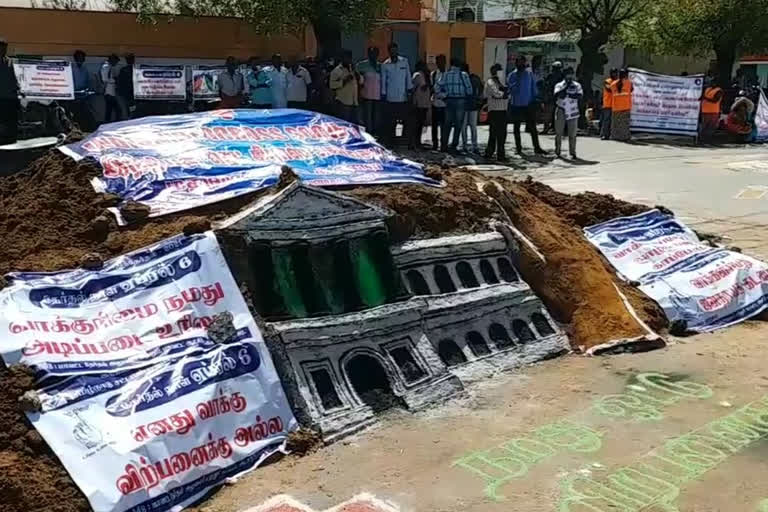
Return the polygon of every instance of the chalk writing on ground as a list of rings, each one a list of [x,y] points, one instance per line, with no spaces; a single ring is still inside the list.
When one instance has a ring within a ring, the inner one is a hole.
[[[485,484],[484,492],[491,500],[502,501],[506,499],[500,492],[500,488],[512,480],[524,477],[534,465],[565,451],[580,453],[594,453],[602,447],[602,433],[576,420],[561,420],[541,427],[524,437],[514,438],[489,449],[472,452],[454,461],[452,465],[464,469],[481,478]],[[712,390],[705,385],[672,377],[664,374],[651,372],[638,374],[635,379],[636,383],[630,384],[624,393],[604,396],[595,401],[592,407],[573,416],[585,416],[592,412],[612,418],[625,418],[635,421],[651,421],[663,418],[662,408],[687,398],[704,399],[713,396]]]
[[[698,478],[733,454],[738,453],[756,441],[768,435],[768,394],[759,400],[750,403],[729,415],[667,442],[663,446],[648,453],[632,464],[614,471],[606,477],[577,476],[566,478],[558,508],[559,512],[590,511],[595,512],[629,512],[650,510],[669,512],[678,511],[674,503],[680,492],[681,486]]]

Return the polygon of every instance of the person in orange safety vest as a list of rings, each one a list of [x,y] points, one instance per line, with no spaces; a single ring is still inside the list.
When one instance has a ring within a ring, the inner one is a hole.
[[[612,104],[612,94],[611,87],[614,81],[617,80],[619,76],[619,72],[617,68],[611,68],[609,75],[604,81],[603,90],[603,97],[601,115],[600,132],[602,141],[610,138],[611,128]]]
[[[699,138],[702,143],[709,143],[712,139],[713,135],[719,124],[721,112],[721,106],[724,95],[724,91],[715,84],[711,76],[705,78],[705,86],[701,101],[701,111],[699,131]]]

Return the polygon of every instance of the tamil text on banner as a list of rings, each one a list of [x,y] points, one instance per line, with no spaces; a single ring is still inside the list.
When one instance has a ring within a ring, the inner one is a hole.
[[[421,165],[398,157],[383,147],[357,125],[318,113],[291,109],[253,110],[240,109],[146,118],[103,125],[97,131],[81,141],[59,148],[75,159],[93,157],[99,161],[103,169],[102,177],[93,181],[97,190],[118,194],[124,200],[132,199],[150,206],[150,216],[157,216],[227,199],[275,184],[284,165],[289,165],[306,184],[318,186],[405,183],[440,184],[425,176]]]
[[[619,218],[584,229],[586,236],[614,266],[623,278],[640,283],[639,288],[661,305],[670,321],[685,320],[690,330],[708,331],[734,324],[758,314],[768,307],[768,265],[748,256],[701,243],[695,233],[673,217],[655,209],[635,216]]]
[[[133,70],[134,98],[137,100],[180,100],[182,101],[186,99],[186,79],[184,66],[135,66]]]
[[[698,132],[698,124],[703,83],[703,76],[673,76],[656,74],[637,69],[630,69],[630,76],[633,86],[631,118],[631,131],[686,135],[695,136]]]
[[[218,67],[205,67],[201,66],[192,70],[192,94],[195,99],[219,99],[218,78],[219,74],[226,68]]]
[[[28,100],[69,100],[74,99],[74,90],[72,70],[70,62],[64,61],[19,60],[14,62],[14,70],[19,84],[20,90]]]
[[[287,434],[296,424],[264,341],[234,281],[212,232],[188,237],[180,236],[107,262],[102,270],[10,274],[10,285],[0,293],[0,328],[4,334],[0,348],[6,365],[19,362],[32,366],[40,374],[42,411],[27,414],[97,512],[160,512],[180,510],[229,477],[245,472],[282,447]],[[230,312],[234,326],[230,338],[216,342],[206,332],[215,314]]]
[[[768,99],[761,88],[755,119],[756,132],[756,141],[768,141]]]

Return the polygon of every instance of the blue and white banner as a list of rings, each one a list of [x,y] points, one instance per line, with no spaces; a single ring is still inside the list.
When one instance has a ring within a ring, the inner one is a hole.
[[[273,185],[277,182],[282,165],[290,165],[305,184],[318,186],[405,183],[440,184],[424,176],[422,165],[398,157],[380,145],[357,125],[326,115],[294,109],[255,110],[239,109],[145,118],[104,125],[82,141],[60,148],[75,159],[94,157],[103,166],[103,176],[93,183],[97,190],[118,194],[125,200],[132,199],[151,207],[151,216],[158,216],[220,201]]]
[[[139,100],[185,101],[186,97],[186,70],[184,66],[170,66],[140,65],[133,68],[133,75],[134,99]]]
[[[96,512],[175,512],[202,496],[211,487],[248,470],[282,447],[284,439],[297,426],[266,346],[230,272],[212,232],[188,237],[182,235],[108,261],[102,270],[10,274],[11,284],[0,293],[0,352],[6,364],[21,362],[36,368],[42,378],[41,411],[27,416],[52,448]],[[230,311],[237,333],[224,344],[209,339],[206,329],[215,314]]]
[[[633,86],[630,131],[696,136],[698,132],[698,124],[704,75],[681,76],[661,75],[637,69],[630,69],[630,76]]]
[[[74,100],[74,84],[70,61],[48,61],[19,59],[13,62],[14,69],[20,90],[27,100]]]
[[[635,216],[619,218],[584,229],[585,235],[613,265],[624,279],[639,282],[641,290],[661,305],[670,321],[685,320],[692,331],[708,331],[734,324],[756,315],[768,307],[768,265],[743,254],[711,247],[700,242],[694,232],[673,217],[655,209]]]
[[[757,107],[755,118],[756,133],[755,140],[760,142],[764,142],[768,141],[768,100],[762,88],[760,90],[760,95]]]

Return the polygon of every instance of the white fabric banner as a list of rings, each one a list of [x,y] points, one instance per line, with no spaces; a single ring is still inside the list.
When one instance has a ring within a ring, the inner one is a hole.
[[[670,321],[685,320],[691,330],[708,331],[734,324],[756,315],[768,307],[768,265],[748,256],[703,244],[692,231],[673,217],[655,209],[635,216],[619,218],[584,229],[585,235],[612,264],[623,278],[641,283],[639,288],[661,305]]]
[[[703,80],[703,75],[681,76],[661,75],[630,68],[630,76],[633,86],[631,118],[631,131],[688,135],[693,136],[697,135]]]
[[[186,100],[186,85],[185,68],[182,66],[135,66],[133,70],[134,98],[137,100]]]
[[[761,88],[755,119],[755,123],[757,130],[756,141],[768,141],[768,99]]]
[[[192,70],[192,94],[195,99],[219,99],[218,76],[225,68],[221,67],[214,67],[206,68],[200,67]]]
[[[27,100],[74,100],[74,89],[71,65],[69,61],[49,61],[19,60],[14,62],[14,69],[21,91]]]
[[[264,341],[237,287],[212,232],[188,237],[180,236],[106,262],[102,270],[11,274],[11,285],[0,293],[0,332],[5,332],[0,350],[7,365],[21,361],[37,369],[42,379],[42,411],[27,416],[52,448],[96,512],[159,512],[180,510],[215,485],[252,468],[278,449],[296,424]],[[214,314],[230,311],[237,334],[220,345],[206,335]]]

